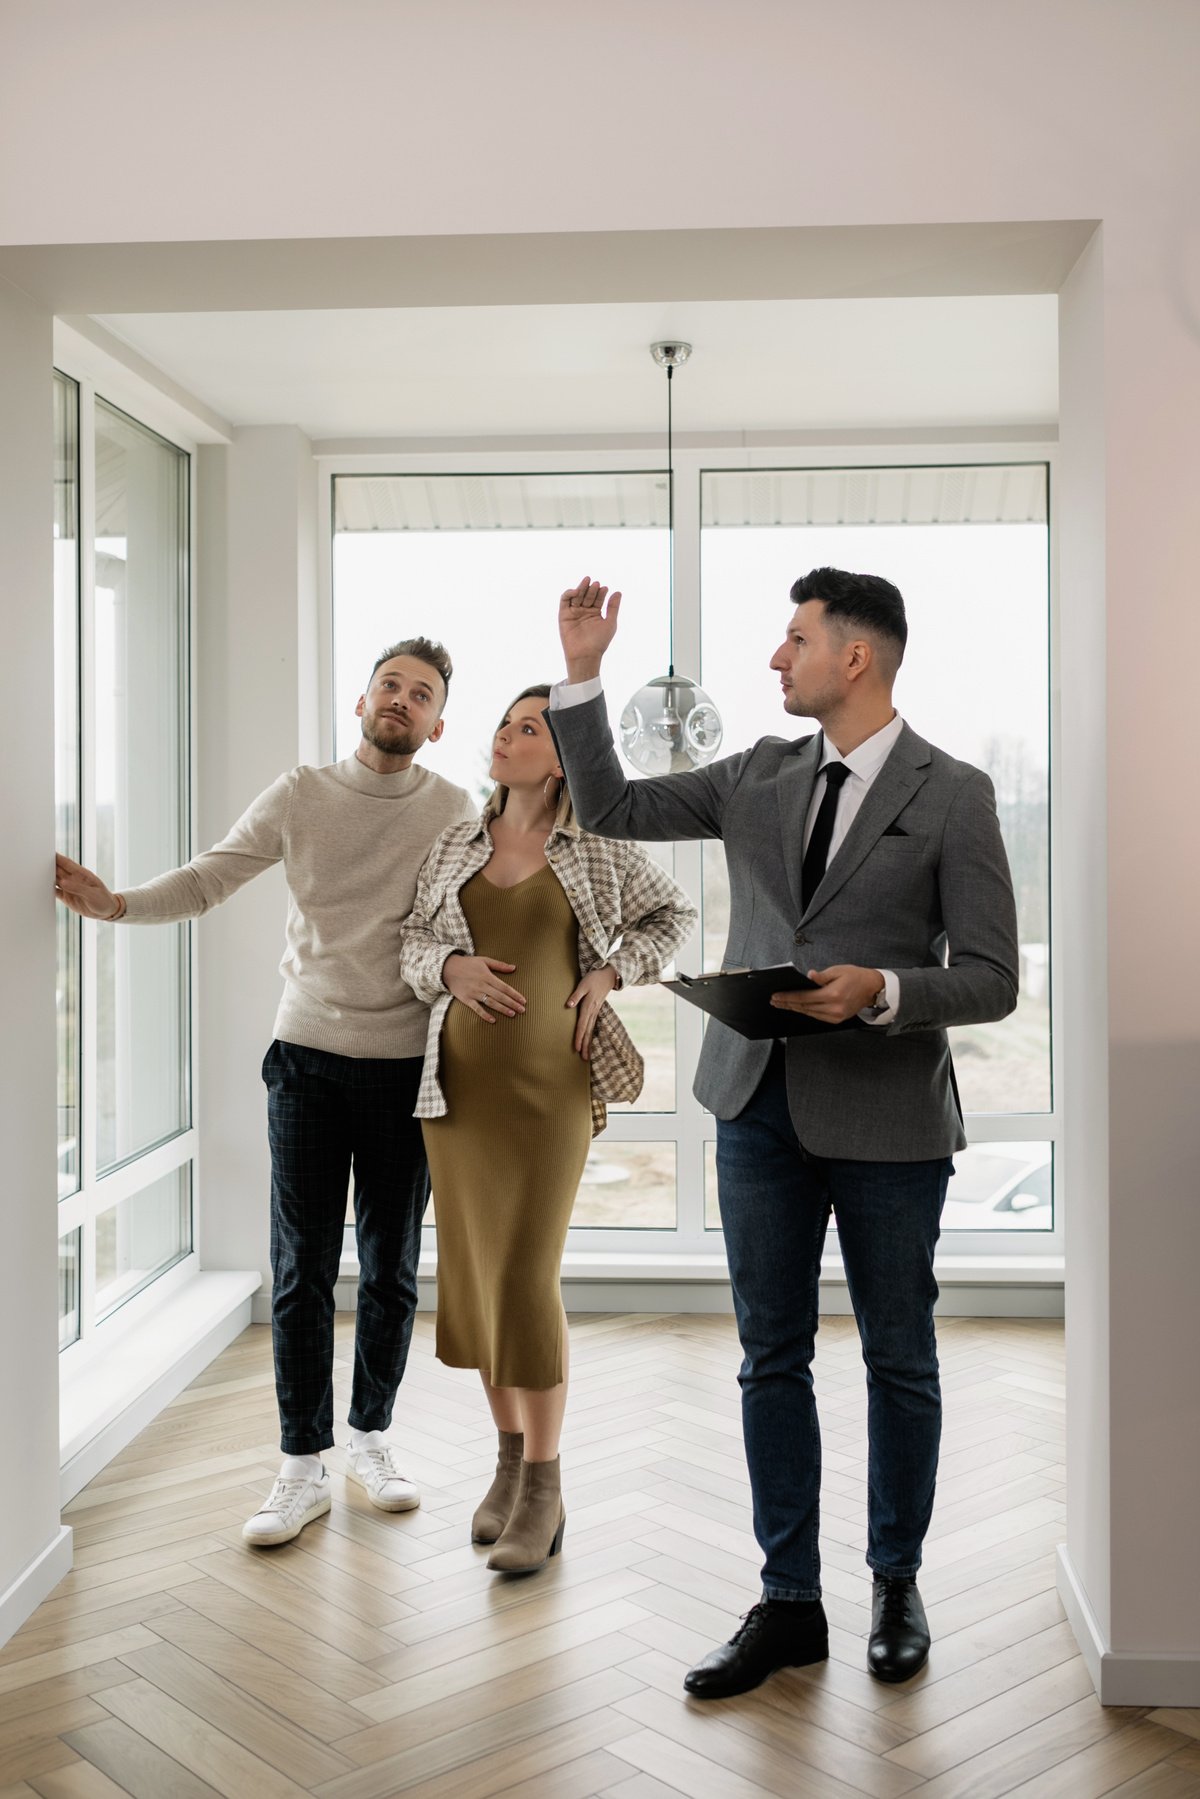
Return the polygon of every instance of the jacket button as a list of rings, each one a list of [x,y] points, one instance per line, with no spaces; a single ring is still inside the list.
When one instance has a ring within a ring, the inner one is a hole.
[[[804,944],[809,941],[808,936],[799,929],[794,932],[794,942],[797,944]]]

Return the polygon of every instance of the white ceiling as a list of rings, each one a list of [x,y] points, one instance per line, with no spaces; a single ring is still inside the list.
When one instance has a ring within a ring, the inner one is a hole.
[[[676,433],[907,427],[1054,424],[1058,413],[1056,298],[1040,294],[935,298],[755,300],[250,312],[130,313],[100,316],[98,321],[235,425],[293,422],[314,438],[505,436],[661,432],[665,422],[665,378],[648,356],[652,340],[674,337],[692,340],[695,356],[675,379]]]

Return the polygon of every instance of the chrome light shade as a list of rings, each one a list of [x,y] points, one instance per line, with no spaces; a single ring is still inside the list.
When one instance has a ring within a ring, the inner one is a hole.
[[[619,727],[622,750],[628,761],[642,774],[653,775],[682,772],[705,765],[718,753],[724,732],[719,713],[707,693],[690,679],[672,674],[652,679],[629,700],[621,716]]]

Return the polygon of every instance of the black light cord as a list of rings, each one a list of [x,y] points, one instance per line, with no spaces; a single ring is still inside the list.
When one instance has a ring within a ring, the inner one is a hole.
[[[666,371],[668,388],[668,517],[669,539],[669,646],[668,677],[674,679],[673,647],[674,623],[675,528],[674,522],[673,432],[672,425],[672,389],[673,365],[668,362]]]

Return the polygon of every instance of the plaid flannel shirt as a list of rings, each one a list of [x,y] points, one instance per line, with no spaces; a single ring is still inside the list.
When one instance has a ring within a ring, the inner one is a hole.
[[[622,986],[654,982],[696,923],[697,911],[680,888],[637,843],[603,839],[570,826],[556,826],[546,843],[547,860],[560,882],[578,922],[578,956],[582,975],[608,963],[618,972]],[[424,1064],[415,1117],[444,1117],[448,1106],[438,1080],[440,1034],[452,997],[443,984],[442,969],[450,953],[475,954],[474,943],[459,899],[462,888],[489,861],[493,848],[486,816],[450,827],[435,841],[420,874],[414,907],[401,932],[401,973],[418,997],[431,1007]],[[642,1089],[643,1061],[615,1010],[606,1002],[599,1013],[590,1052],[593,1136],[605,1127],[607,1101],[634,1101]]]

